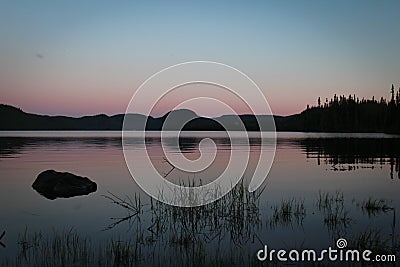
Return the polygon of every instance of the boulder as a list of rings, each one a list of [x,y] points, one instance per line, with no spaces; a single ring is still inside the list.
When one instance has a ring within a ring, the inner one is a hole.
[[[46,170],[39,174],[34,182],[32,186],[38,193],[49,199],[53,200],[57,198],[68,198],[76,196],[87,195],[97,190],[97,184],[86,177],[82,177],[71,173],[65,172],[59,172],[52,170]]]

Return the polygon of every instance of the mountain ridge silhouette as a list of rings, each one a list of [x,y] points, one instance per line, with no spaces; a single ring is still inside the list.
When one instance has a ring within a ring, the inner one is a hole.
[[[141,114],[118,114],[110,116],[105,114],[89,115],[78,117],[59,116],[41,115],[25,112],[21,109],[7,104],[0,104],[0,131],[13,130],[47,130],[51,131],[64,130],[79,130],[83,131],[98,130],[113,130],[118,131],[123,129],[124,118],[129,122],[126,130],[149,130],[153,131],[168,130],[181,130],[179,126],[184,124],[183,131],[225,131],[223,125],[227,125],[229,130],[244,130],[240,125],[240,120],[247,131],[260,131],[260,124],[263,131],[273,131],[274,129],[271,117],[272,116],[277,131],[322,132],[376,132],[399,133],[400,125],[397,120],[389,118],[392,122],[390,127],[385,128],[385,124],[378,121],[374,125],[370,112],[358,113],[356,119],[349,115],[354,113],[349,113],[341,120],[329,120],[332,116],[333,108],[327,107],[316,107],[308,108],[300,113],[287,116],[241,114],[243,115],[223,115],[218,117],[210,118],[199,116],[193,111],[188,109],[174,110],[170,111],[159,117],[148,116]],[[360,123],[362,117],[366,117],[368,123]],[[163,130],[163,127],[167,117],[171,118],[166,125]],[[178,122],[184,122],[190,120],[189,122],[181,124]],[[391,105],[387,104],[389,110]]]
[[[199,116],[193,111],[188,109],[172,110],[159,117],[146,116],[142,114],[118,114],[110,116],[105,114],[89,115],[78,117],[61,116],[57,115],[53,116],[28,113],[17,107],[5,104],[0,104],[0,130],[92,130],[122,130],[124,117],[130,120],[129,125],[135,125],[136,120],[138,125],[142,125],[147,118],[146,130],[161,130],[167,116],[172,114],[173,119],[177,119],[175,116],[179,115],[179,121],[189,113],[189,117],[193,117],[193,120],[189,122],[184,126],[183,130],[210,131],[220,131],[225,129],[217,122],[227,123],[231,120],[235,121],[236,115],[225,115],[218,117],[210,118]],[[259,131],[256,121],[256,116],[262,119],[272,115],[251,115],[245,114],[237,116],[242,120],[247,131]],[[285,118],[281,116],[274,116],[275,119]],[[133,128],[128,130],[141,130],[139,126],[137,129]],[[179,130],[174,127],[166,130]],[[235,130],[234,126],[230,128]]]

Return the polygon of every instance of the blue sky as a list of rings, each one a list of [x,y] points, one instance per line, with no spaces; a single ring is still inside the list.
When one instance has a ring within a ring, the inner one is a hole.
[[[361,97],[388,97],[391,84],[400,85],[400,1],[200,1],[196,3],[189,1],[172,2],[136,1],[0,1],[0,78],[1,102],[15,105],[31,112],[51,114],[78,115],[102,113],[112,114],[124,112],[130,98],[137,87],[152,74],[168,66],[191,60],[205,60],[216,61],[230,65],[246,73],[259,85],[266,96],[274,113],[285,115],[301,111],[308,104],[315,104],[317,97],[329,98],[336,94],[355,94]]]

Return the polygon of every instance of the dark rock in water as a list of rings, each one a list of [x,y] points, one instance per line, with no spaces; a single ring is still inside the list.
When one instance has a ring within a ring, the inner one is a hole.
[[[53,200],[57,198],[68,198],[76,196],[87,195],[97,190],[97,184],[89,179],[85,177],[78,176],[71,173],[65,172],[59,172],[52,170],[46,170],[39,174],[32,186],[38,193],[49,199]]]

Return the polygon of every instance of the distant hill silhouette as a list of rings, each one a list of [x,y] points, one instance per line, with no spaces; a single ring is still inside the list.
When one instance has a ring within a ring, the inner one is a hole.
[[[18,108],[11,106],[2,104],[0,107],[0,130],[114,130],[121,129],[122,122],[124,117],[123,115],[108,116],[103,114],[92,116],[86,116],[79,118],[75,118],[64,116],[55,116],[39,115],[27,113]]]
[[[184,121],[189,121],[182,130],[201,131],[223,131],[221,124],[228,125],[229,130],[241,130],[239,118],[247,131],[260,131],[257,121],[261,121],[261,129],[265,131],[273,130],[270,115],[226,115],[214,118],[200,117],[191,110],[174,110],[161,117],[156,118],[139,114],[121,114],[110,116],[103,114],[76,118],[64,116],[51,116],[26,113],[20,109],[9,105],[0,104],[0,130],[121,130],[123,125],[124,117],[129,121],[130,130],[141,130],[146,122],[146,130],[160,131],[164,125],[166,130],[178,130]],[[287,116],[273,116],[277,131],[327,132],[375,132],[400,133],[400,88],[394,97],[394,89],[392,85],[392,97],[389,102],[382,98],[378,101],[373,98],[372,100],[359,99],[351,95],[347,98],[343,96],[335,96],[330,100],[326,99],[324,103],[318,97],[318,106],[309,107],[299,114]],[[166,121],[168,114],[170,119]]]
[[[130,130],[142,130],[141,125],[145,124],[147,118],[146,130],[152,130],[156,131],[161,130],[169,114],[170,118],[166,126],[165,130],[178,130],[182,122],[192,118],[184,127],[183,130],[200,131],[220,131],[225,129],[217,122],[226,123],[237,121],[237,115],[226,115],[212,119],[199,116],[191,110],[176,110],[169,112],[163,116],[156,118],[139,114],[121,114],[110,116],[103,114],[76,118],[64,116],[56,116],[40,115],[27,113],[18,108],[8,105],[0,104],[0,130],[122,130],[124,115],[129,122]],[[259,129],[255,115],[239,115],[247,131],[258,131]],[[257,115],[261,121],[270,121],[268,116]],[[240,130],[241,128],[231,124],[229,130]],[[270,126],[267,130],[273,130]],[[279,119],[279,116],[274,117]]]

